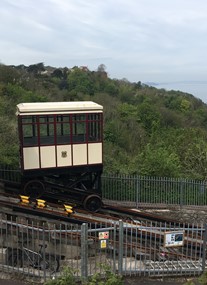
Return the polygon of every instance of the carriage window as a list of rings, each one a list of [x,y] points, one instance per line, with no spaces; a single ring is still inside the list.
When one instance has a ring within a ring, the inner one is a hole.
[[[54,117],[52,116],[39,116],[39,121],[40,139],[40,145],[47,145],[54,144]]]
[[[38,144],[37,133],[38,133],[37,131],[36,116],[23,116],[21,119],[22,127],[23,141],[23,145],[26,146],[32,145],[36,145]]]
[[[79,142],[81,143],[86,142],[86,115],[84,114],[80,114],[82,115],[72,115],[72,122],[73,142]]]
[[[57,144],[66,143],[70,143],[70,119],[69,115],[57,115],[56,118],[56,128]]]
[[[101,114],[88,114],[88,141],[90,142],[94,142],[101,141],[101,121]]]

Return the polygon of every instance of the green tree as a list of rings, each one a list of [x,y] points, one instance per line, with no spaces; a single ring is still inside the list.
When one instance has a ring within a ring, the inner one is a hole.
[[[94,94],[94,90],[93,85],[88,73],[77,68],[75,68],[68,76],[67,83],[68,81],[68,87],[69,91],[75,90],[77,92],[81,92],[87,94],[93,95]]]
[[[51,76],[59,78],[63,78],[63,74],[62,70],[58,69],[55,69],[51,75]]]
[[[178,156],[173,150],[166,148],[166,146],[156,146],[148,144],[142,152],[137,156],[135,160],[137,167],[138,173],[141,175],[157,176],[170,177],[179,177],[180,175],[180,169],[181,169],[179,157]]]
[[[116,85],[112,82],[107,80],[105,84],[105,86],[104,91],[113,96],[117,95],[118,93],[118,89]]]
[[[160,115],[158,111],[157,112],[156,107],[151,104],[147,102],[143,102],[142,104],[138,106],[138,119],[141,124],[150,135],[152,133],[154,129],[158,128],[160,124]]]
[[[118,112],[120,116],[121,120],[123,120],[123,119],[127,121],[132,119],[133,118],[137,119],[137,117],[138,107],[131,104],[125,103],[118,105]]]
[[[34,74],[35,75],[37,75],[44,71],[45,71],[44,63],[40,62],[42,63],[32,64],[34,65],[29,65],[28,70],[28,72],[30,72]]]
[[[104,64],[100,64],[97,69],[98,72],[105,72],[106,70],[106,66]]]
[[[17,126],[16,121],[12,120],[8,118],[8,119],[4,116],[0,116],[0,151],[1,163],[9,165],[18,166],[19,154],[18,139],[17,130]]]
[[[180,110],[184,112],[186,112],[190,110],[191,106],[191,104],[189,100],[183,98],[181,101],[180,106]]]
[[[14,84],[18,82],[20,78],[20,72],[18,70],[11,66],[7,66],[2,64],[0,64],[0,82],[5,83],[3,84],[7,84],[9,83]]]

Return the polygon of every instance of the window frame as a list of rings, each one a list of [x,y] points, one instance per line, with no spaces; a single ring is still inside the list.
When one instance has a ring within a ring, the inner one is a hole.
[[[103,140],[103,115],[101,111],[92,113],[65,114],[48,114],[28,115],[20,116],[20,130],[22,145],[24,147],[34,146],[38,146],[70,144],[84,144],[102,142]],[[31,139],[26,142],[27,138],[24,128],[26,126],[31,126],[31,132],[32,136],[27,137]],[[46,127],[46,136],[42,136],[41,133],[42,132],[41,127]],[[58,125],[61,129],[62,136],[58,134]],[[63,128],[67,125],[67,129]],[[64,129],[67,130],[65,134]],[[45,143],[43,140],[44,137]]]

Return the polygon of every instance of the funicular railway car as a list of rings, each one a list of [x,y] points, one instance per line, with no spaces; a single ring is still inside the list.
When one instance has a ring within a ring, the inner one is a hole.
[[[22,177],[22,188],[25,195],[36,197],[40,197],[46,193],[53,193],[54,198],[61,193],[65,193],[67,199],[71,199],[81,204],[87,209],[93,211],[97,211],[101,206],[101,177],[103,166],[102,162],[103,150],[103,107],[96,103],[89,101],[83,101],[79,102],[55,102],[33,103],[22,103],[17,105],[18,126],[20,146],[20,161]]]

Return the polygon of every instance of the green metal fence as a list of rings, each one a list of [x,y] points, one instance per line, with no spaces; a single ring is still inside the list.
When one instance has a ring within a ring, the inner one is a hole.
[[[183,179],[162,177],[133,176],[119,175],[102,175],[102,190],[103,198],[108,201],[116,203],[120,202],[129,206],[138,207],[142,204],[151,204],[170,205],[189,206],[191,205],[196,206],[207,206],[207,183],[204,181],[200,181]]]

